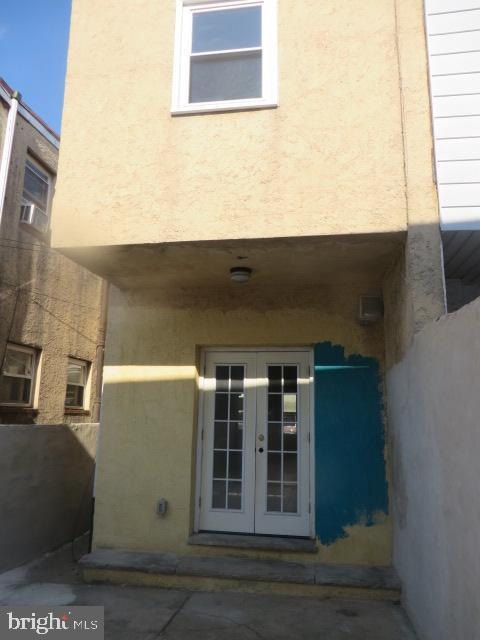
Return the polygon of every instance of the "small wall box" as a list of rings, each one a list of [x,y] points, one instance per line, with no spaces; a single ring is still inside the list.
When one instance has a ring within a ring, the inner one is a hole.
[[[168,504],[167,500],[163,498],[159,499],[156,505],[156,512],[158,516],[162,517],[166,515]]]
[[[383,303],[382,296],[377,294],[367,294],[359,296],[358,321],[363,325],[369,325],[378,322],[383,316]]]

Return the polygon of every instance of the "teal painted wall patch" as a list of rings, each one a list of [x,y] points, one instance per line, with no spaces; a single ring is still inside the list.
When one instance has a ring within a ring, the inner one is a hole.
[[[315,468],[316,490],[316,533],[321,542],[328,545],[346,536],[346,527],[357,524],[372,525],[379,512],[388,513],[388,490],[384,455],[385,437],[382,416],[383,405],[378,360],[355,355],[345,358],[343,347],[326,342],[315,345]]]

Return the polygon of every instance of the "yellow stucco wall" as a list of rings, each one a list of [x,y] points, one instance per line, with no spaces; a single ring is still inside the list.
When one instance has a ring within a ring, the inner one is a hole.
[[[55,246],[114,245],[173,241],[342,234],[397,231],[406,229],[401,103],[393,1],[366,0],[352,7],[352,0],[280,0],[278,25],[280,106],[276,109],[174,117],[170,113],[172,83],[175,16],[175,0],[136,0],[134,11],[129,0],[74,0],[58,184],[55,204],[53,241]],[[423,105],[428,103],[427,84],[421,87]],[[416,6],[409,18],[422,18]],[[420,40],[410,54],[418,55]]]
[[[124,294],[113,288],[110,305],[103,406],[103,418],[100,432],[94,537],[96,546],[202,554],[224,552],[201,547],[199,551],[186,543],[193,526],[197,406],[197,368],[200,348],[207,345],[258,346],[308,345],[325,340],[345,346],[347,353],[359,353],[383,360],[383,332],[381,326],[363,327],[355,322],[356,291],[345,286],[333,299],[312,301],[305,307],[284,307],[280,299],[276,309],[239,308],[227,310],[213,307],[172,309],[152,304],[148,293]],[[339,562],[388,564],[390,560],[390,520],[383,515],[373,527],[355,525],[349,529],[347,537],[327,547],[321,547],[318,555],[306,555],[305,559]],[[159,518],[155,512],[156,501],[163,496],[170,502],[166,518]]]

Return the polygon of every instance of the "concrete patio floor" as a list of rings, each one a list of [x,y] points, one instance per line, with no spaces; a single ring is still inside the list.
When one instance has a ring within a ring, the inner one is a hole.
[[[390,602],[309,598],[252,594],[191,592],[153,588],[83,584],[78,566],[73,559],[70,546],[16,569],[0,574],[0,605],[100,605],[105,607],[105,639],[110,640],[221,640],[288,640],[416,640],[415,634],[401,607]],[[76,555],[82,554],[81,542],[76,549]]]

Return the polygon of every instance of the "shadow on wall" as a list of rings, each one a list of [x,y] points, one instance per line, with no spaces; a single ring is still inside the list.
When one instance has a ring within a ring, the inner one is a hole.
[[[348,536],[348,528],[356,525],[371,526],[377,524],[389,513],[382,386],[379,363],[376,359],[359,355],[345,356],[343,347],[324,342],[315,345],[315,447],[317,536],[322,544],[328,546]],[[129,452],[119,465],[134,473],[146,451],[156,451],[165,473],[164,487],[169,475],[165,470],[171,467],[172,478],[177,476],[179,470],[174,462],[184,459],[186,451],[194,451],[196,446],[194,433],[189,431],[195,411],[194,406],[197,370],[195,366],[137,365],[106,366],[104,378],[106,406],[115,407],[124,417],[128,414],[131,418],[115,420],[115,435],[105,434],[113,448],[128,439]],[[134,429],[141,441],[131,440],[129,435]],[[104,454],[111,455],[110,466],[120,460],[112,454]],[[136,432],[137,423],[141,430]]]
[[[0,485],[3,489],[0,504],[0,570],[5,570],[19,565],[68,542],[88,529],[90,522],[91,501],[95,463],[94,458],[98,424],[81,424],[75,425],[4,425],[0,426],[0,448],[2,452],[2,464],[0,468]]]

